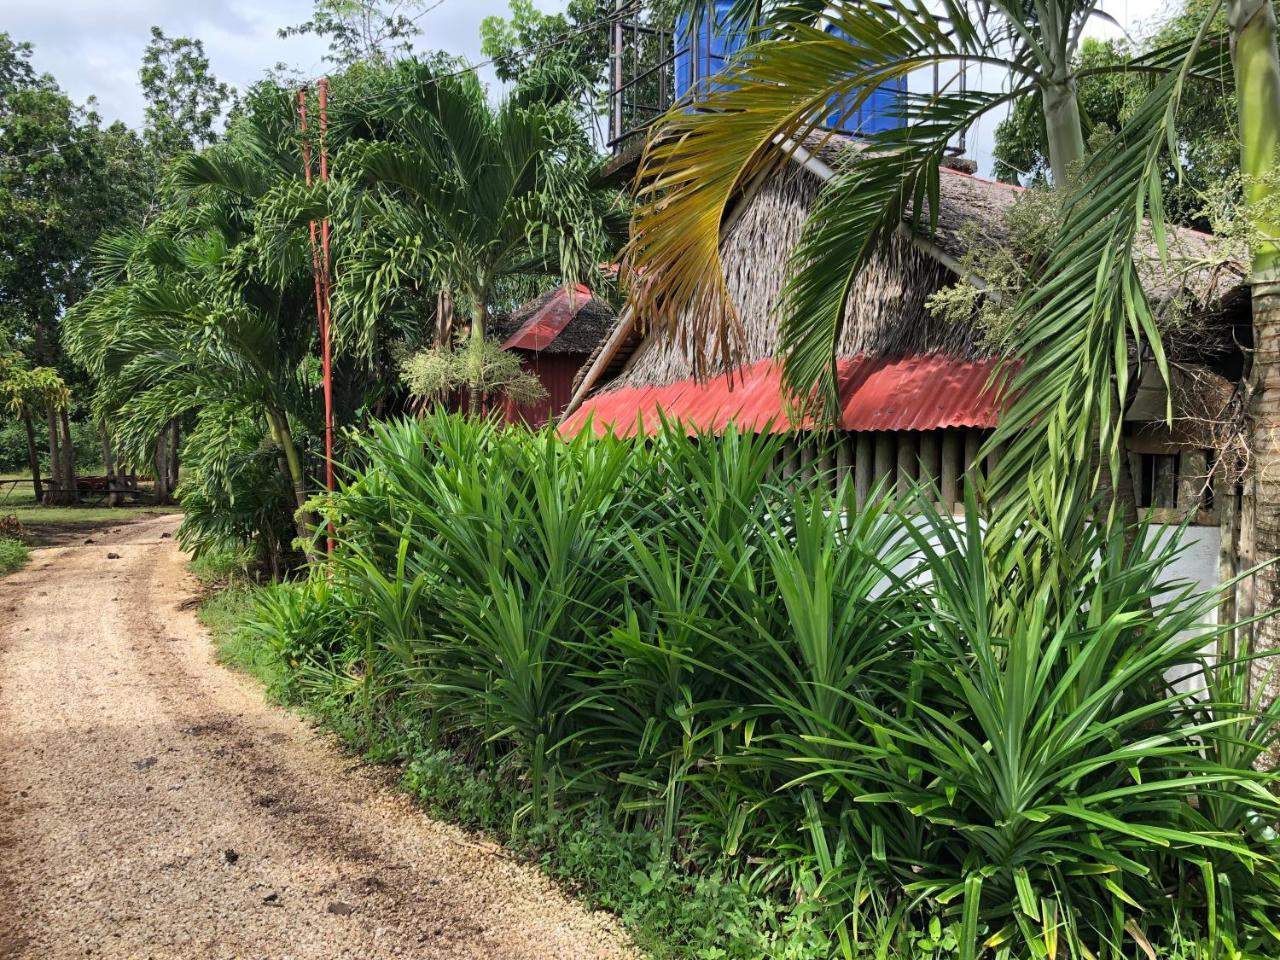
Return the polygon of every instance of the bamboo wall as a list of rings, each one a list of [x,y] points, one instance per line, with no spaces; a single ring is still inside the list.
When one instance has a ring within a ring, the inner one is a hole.
[[[785,477],[803,482],[852,480],[859,505],[881,484],[903,495],[916,484],[933,487],[935,502],[955,511],[963,506],[965,470],[972,464],[985,474],[999,455],[998,451],[975,463],[989,435],[989,430],[955,428],[929,431],[841,432],[832,435],[800,436],[786,443],[778,465]],[[1221,497],[1214,487],[1211,454],[1206,450],[1163,447],[1156,452],[1130,452],[1130,466],[1139,508],[1151,508],[1157,521],[1180,522],[1187,517],[1193,526],[1210,526],[1219,523],[1216,506]]]

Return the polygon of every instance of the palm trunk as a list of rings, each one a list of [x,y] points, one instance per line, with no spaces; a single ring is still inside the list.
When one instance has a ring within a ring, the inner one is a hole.
[[[43,496],[38,450],[35,439],[34,427],[29,409],[24,406],[22,410],[22,417],[26,438],[28,461],[32,479],[34,501],[38,504],[42,502]]]
[[[469,341],[469,348],[472,352],[471,364],[472,368],[469,389],[468,414],[474,416],[481,414],[482,395],[481,370],[483,344],[487,325],[487,310],[485,294],[476,297]]]
[[[312,548],[315,526],[315,518],[306,507],[309,497],[307,491],[306,478],[301,458],[295,444],[284,414],[272,411],[267,414],[272,434],[284,455],[294,495],[296,508],[294,519],[299,538],[306,545],[307,558],[313,562],[320,559]]]
[[[103,454],[103,462],[107,480],[108,496],[108,506],[113,507],[119,506],[121,501],[120,487],[110,435],[105,421],[100,421],[100,432]]]
[[[1256,222],[1252,225],[1264,239],[1252,250],[1252,296],[1254,351],[1251,368],[1252,464],[1253,521],[1252,542],[1259,562],[1280,559],[1280,222]],[[1280,57],[1277,53],[1277,24],[1270,0],[1228,0],[1228,13],[1242,145],[1241,163],[1247,206],[1254,216],[1265,220],[1266,207],[1275,203],[1277,189],[1276,178],[1280,155]],[[1273,563],[1254,578],[1253,609],[1272,610],[1280,603],[1280,572]],[[1280,649],[1280,617],[1270,616],[1257,623],[1251,645],[1256,650]],[[1254,702],[1271,702],[1280,692],[1274,679],[1265,690],[1261,684],[1274,665],[1270,660],[1255,661]]]
[[[176,417],[171,424],[171,434],[169,446],[167,469],[169,477],[169,485],[171,492],[176,493],[179,480],[179,458],[178,454],[180,437],[180,426]]]
[[[156,437],[153,454],[153,464],[155,480],[154,495],[156,503],[161,504],[169,502],[170,498],[170,490],[168,478],[167,430],[162,430]]]
[[[1060,189],[1067,187],[1077,174],[1077,166],[1084,157],[1084,139],[1074,80],[1067,76],[1047,84],[1043,91],[1046,130],[1050,164],[1055,188]],[[1063,72],[1069,69],[1069,65],[1063,65]]]

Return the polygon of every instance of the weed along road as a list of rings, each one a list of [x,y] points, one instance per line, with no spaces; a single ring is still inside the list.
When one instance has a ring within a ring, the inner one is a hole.
[[[361,767],[297,717],[266,703],[254,683],[217,665],[189,601],[196,589],[172,536],[179,519],[158,516],[35,553],[26,568],[0,582],[0,958],[263,958],[604,958],[630,955],[614,920],[570,901],[532,869],[482,841],[425,816],[392,786],[387,773]]]

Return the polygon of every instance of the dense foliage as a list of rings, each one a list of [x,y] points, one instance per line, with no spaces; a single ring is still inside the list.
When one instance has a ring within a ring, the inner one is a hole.
[[[651,832],[661,870],[688,877],[720,877],[800,906],[820,932],[853,956],[950,956],[914,942],[934,923],[959,956],[1133,956],[1135,944],[1218,943],[1227,955],[1272,956],[1280,938],[1271,918],[1280,903],[1275,801],[1251,763],[1276,734],[1277,711],[1255,717],[1243,706],[1243,666],[1214,658],[1213,598],[1166,579],[1177,541],[1142,530],[1132,554],[1098,525],[1089,541],[1060,551],[1057,577],[1031,575],[984,552],[977,512],[953,519],[917,500],[908,516],[877,499],[856,510],[851,486],[787,488],[774,471],[782,439],[728,434],[718,443],[670,430],[649,442],[572,440],[435,415],[380,425],[359,446],[366,466],[325,509],[341,541],[332,574],[275,592],[259,613],[258,633],[285,667],[284,692],[342,708],[373,739],[394,728],[523,793],[518,816],[534,824],[579,809],[606,809],[617,824]]]

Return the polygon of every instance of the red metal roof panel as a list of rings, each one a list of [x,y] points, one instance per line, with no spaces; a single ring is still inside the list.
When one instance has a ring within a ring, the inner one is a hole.
[[[531,315],[502,345],[503,349],[543,350],[555,341],[574,317],[591,299],[591,293],[583,284],[571,286],[560,286],[545,304]]]
[[[862,356],[838,361],[838,380],[841,403],[840,427],[851,431],[928,430],[949,427],[993,427],[998,419],[1001,396],[995,378],[1000,360],[968,361],[940,355],[922,355],[893,360]],[[576,434],[591,418],[595,434],[603,434],[612,428],[621,435],[634,434],[638,417],[646,433],[656,433],[662,416],[685,423],[690,430],[721,431],[732,421],[743,428],[778,432],[791,429],[777,364],[767,359],[702,383],[687,380],[660,387],[628,387],[607,391],[585,401],[560,427],[567,434]]]

